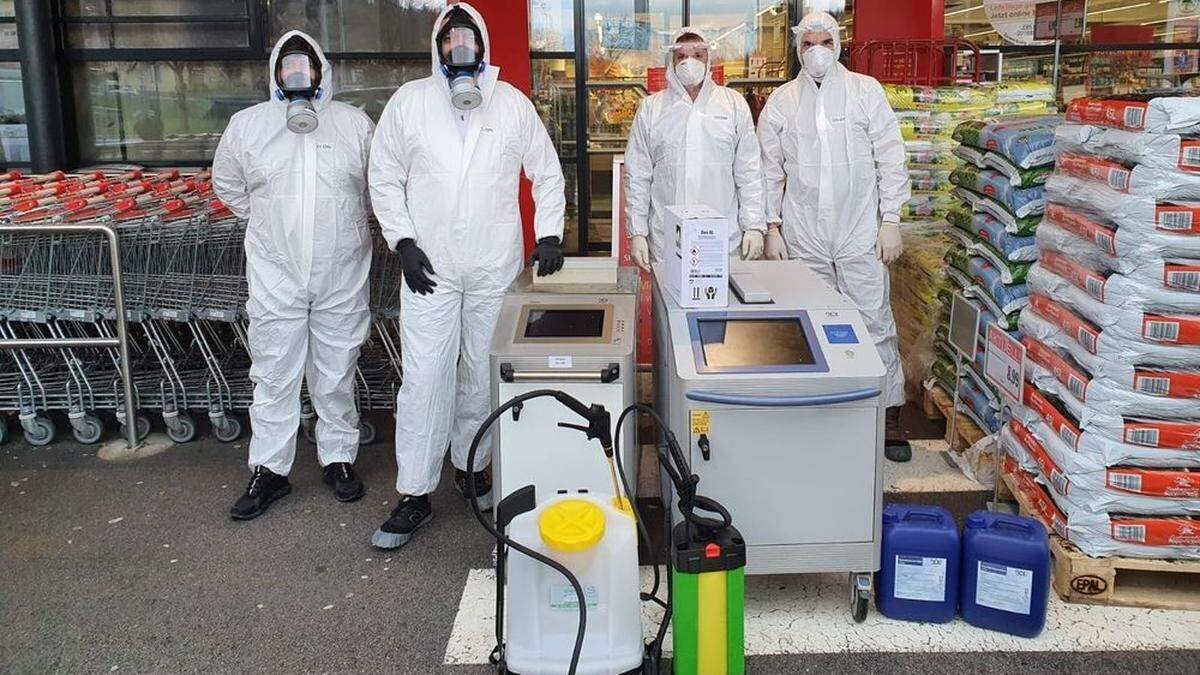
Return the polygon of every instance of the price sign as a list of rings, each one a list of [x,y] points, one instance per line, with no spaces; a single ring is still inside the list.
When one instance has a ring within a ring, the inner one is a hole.
[[[988,324],[986,347],[985,377],[996,386],[998,390],[1015,402],[1020,403],[1024,376],[1026,350],[1024,345],[994,324]]]

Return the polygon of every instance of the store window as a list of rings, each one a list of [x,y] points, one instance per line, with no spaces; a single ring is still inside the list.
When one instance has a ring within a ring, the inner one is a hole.
[[[15,50],[19,48],[15,19],[14,4],[13,0],[0,0],[0,51],[7,50]]]
[[[564,250],[570,253],[579,253],[578,157],[576,133],[575,65],[573,59],[559,58],[533,58],[532,63],[532,100],[536,109],[546,126],[552,141],[558,152],[566,184],[566,213],[564,227]]]
[[[166,163],[203,163],[210,161],[220,136],[233,113],[268,98],[266,62],[242,61],[150,61],[146,62],[94,62],[75,64],[71,74],[76,107],[75,115],[81,164],[105,162]]]
[[[26,123],[21,71],[20,64],[15,62],[0,62],[0,167],[24,164],[30,162],[30,155]]]
[[[332,59],[335,91],[334,99],[351,105],[364,111],[376,123],[392,95],[404,82],[430,76],[429,57],[419,61],[413,60],[406,61],[386,59]]]
[[[251,35],[247,0],[65,0],[63,4],[64,32],[67,46],[77,50],[126,49],[246,48],[250,45]]]
[[[293,29],[302,30],[315,38],[328,52],[428,52],[433,22],[445,6],[445,0],[376,0],[370,3],[359,0],[271,0],[270,5],[271,44],[275,42],[279,36]]]
[[[530,46],[533,52],[566,52],[574,50],[574,12],[572,0],[529,0]]]
[[[1200,54],[1200,3],[1196,0],[1089,0],[1083,10],[1082,34],[1064,36],[1058,61],[1059,96],[1063,104],[1081,96],[1103,96],[1159,88],[1197,88]],[[1041,78],[1052,79],[1055,74],[1053,40],[1035,40],[1031,22],[1005,21],[995,15],[992,4],[977,0],[946,0],[945,35],[969,39],[985,48],[985,77],[989,80]],[[1187,48],[1173,49],[1163,48],[1170,44],[1186,44]],[[1063,22],[1067,27],[1072,19],[1069,15]],[[1032,2],[1029,12],[1036,12]]]

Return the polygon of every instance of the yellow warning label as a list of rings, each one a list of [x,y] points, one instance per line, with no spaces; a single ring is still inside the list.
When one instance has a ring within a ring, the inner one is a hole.
[[[693,434],[709,434],[711,426],[711,417],[709,411],[691,411],[691,428]]]

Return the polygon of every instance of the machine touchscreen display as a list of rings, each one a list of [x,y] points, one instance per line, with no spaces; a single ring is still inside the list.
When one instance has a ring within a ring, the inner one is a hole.
[[[598,338],[604,336],[605,310],[599,309],[529,309],[523,334],[523,338]]]
[[[709,367],[722,368],[813,365],[815,360],[801,321],[795,318],[773,319],[700,319],[697,324],[705,362]]]

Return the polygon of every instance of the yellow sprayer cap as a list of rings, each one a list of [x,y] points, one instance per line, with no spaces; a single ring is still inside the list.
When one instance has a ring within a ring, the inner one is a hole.
[[[542,540],[552,549],[563,552],[580,552],[591,548],[601,540],[605,531],[605,515],[603,510],[594,503],[579,499],[565,499],[545,509],[539,518],[539,530]]]

